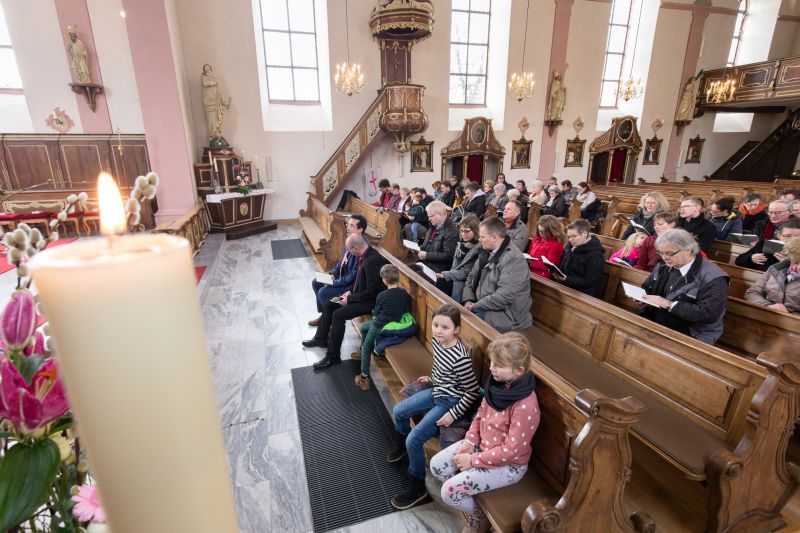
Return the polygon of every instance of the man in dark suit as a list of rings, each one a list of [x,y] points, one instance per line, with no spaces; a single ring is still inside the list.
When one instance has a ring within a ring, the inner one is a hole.
[[[697,197],[686,197],[681,201],[678,213],[680,217],[677,228],[684,229],[693,235],[699,244],[701,250],[707,254],[711,253],[711,248],[716,237],[716,226],[703,216],[702,212],[704,205],[703,200]]]
[[[327,347],[326,357],[313,365],[315,370],[323,370],[341,362],[340,352],[345,330],[345,321],[370,313],[374,307],[378,293],[385,288],[379,272],[386,261],[361,235],[355,234],[348,237],[346,241],[347,251],[357,257],[359,263],[356,277],[351,289],[343,294],[338,302],[326,301],[316,333],[312,339],[301,342],[306,347]]]

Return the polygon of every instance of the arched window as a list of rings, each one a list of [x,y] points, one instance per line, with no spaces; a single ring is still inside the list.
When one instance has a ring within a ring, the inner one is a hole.
[[[491,0],[453,0],[451,26],[450,69],[450,78],[449,103],[456,105],[462,104],[482,105],[486,104],[486,93],[488,65],[491,9]]]
[[[742,38],[745,19],[747,15],[748,5],[747,0],[740,0],[737,13],[734,30],[726,66],[728,67],[735,66]]]
[[[317,31],[317,23],[315,13],[315,0],[260,0],[261,23],[269,100],[281,102],[320,102]]]
[[[0,90],[21,91],[23,87],[10,37],[3,10],[0,4]]]
[[[611,11],[601,88],[600,108],[616,108],[618,101],[617,93],[619,88],[626,49],[626,44],[630,27],[633,0],[613,0]]]

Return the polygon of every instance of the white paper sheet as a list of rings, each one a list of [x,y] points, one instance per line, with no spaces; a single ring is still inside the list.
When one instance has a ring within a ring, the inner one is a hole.
[[[437,281],[436,274],[433,270],[428,267],[423,263],[421,262],[415,263],[421,267],[424,274],[435,283]]]
[[[403,239],[405,240],[402,241],[404,246],[405,247],[418,252],[420,251],[420,249],[419,245],[415,242]]]
[[[557,265],[553,264],[546,256],[542,256],[541,259],[542,262],[557,273],[557,274],[561,276],[566,277],[566,275],[559,269]]]
[[[647,294],[645,290],[640,287],[623,281],[622,283],[625,294],[630,298],[644,303],[653,306],[658,307],[657,305],[647,301],[643,297]]]
[[[315,274],[315,278],[317,282],[322,283],[326,285],[332,285],[333,283],[333,278],[330,274],[321,272],[316,272]]]

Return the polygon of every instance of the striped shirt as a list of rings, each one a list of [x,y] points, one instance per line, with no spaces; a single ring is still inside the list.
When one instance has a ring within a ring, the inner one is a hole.
[[[459,341],[453,346],[449,348],[442,347],[437,340],[433,339],[434,354],[433,367],[431,374],[431,381],[433,385],[433,397],[449,396],[459,398],[459,402],[448,411],[455,420],[464,415],[479,396],[479,385],[475,377],[471,359],[464,345]]]

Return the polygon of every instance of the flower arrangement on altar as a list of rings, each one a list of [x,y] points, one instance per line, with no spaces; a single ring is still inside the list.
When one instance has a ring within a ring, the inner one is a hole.
[[[77,433],[63,383],[60,377],[56,351],[51,344],[46,320],[30,288],[31,282],[27,262],[50,242],[58,239],[57,226],[70,213],[85,206],[87,194],[69,195],[66,206],[50,224],[50,234],[46,237],[37,229],[21,224],[13,231],[2,236],[9,262],[16,267],[17,285],[0,317],[0,531],[16,533],[52,532],[63,533],[101,533],[109,531],[98,490],[89,473],[89,464]],[[128,227],[135,228],[140,224],[141,201],[154,198],[159,179],[156,173],[137,177],[131,196],[122,208]]]
[[[242,163],[239,163],[232,166],[234,175],[235,189],[233,190],[247,196],[253,187],[253,182],[252,177],[250,174],[250,166]]]

